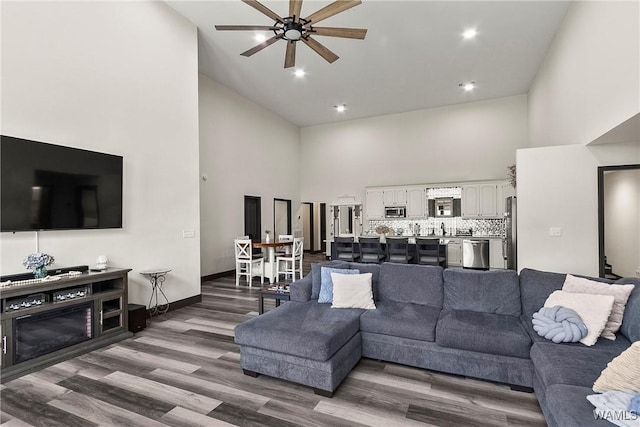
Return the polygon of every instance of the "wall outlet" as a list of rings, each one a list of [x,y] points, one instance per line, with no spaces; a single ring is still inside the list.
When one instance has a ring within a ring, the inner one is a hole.
[[[195,236],[195,230],[193,229],[184,229],[182,233],[183,234],[183,238],[194,238]]]
[[[553,227],[549,228],[549,236],[555,237],[559,237],[562,235],[562,231],[560,227]]]
[[[640,278],[640,267],[638,267],[636,271],[636,276]]]

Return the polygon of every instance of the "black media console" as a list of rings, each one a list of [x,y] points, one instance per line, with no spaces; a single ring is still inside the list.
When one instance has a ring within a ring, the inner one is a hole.
[[[128,269],[111,268],[100,272],[77,272],[73,270],[42,280],[23,280],[22,276],[3,277],[0,286],[0,335],[2,339],[2,351],[1,378],[4,382],[64,360],[132,336],[128,329]]]

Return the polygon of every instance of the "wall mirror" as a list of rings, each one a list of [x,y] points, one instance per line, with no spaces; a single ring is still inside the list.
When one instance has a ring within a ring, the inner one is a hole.
[[[359,236],[362,228],[361,215],[361,205],[335,205],[332,207],[333,211],[334,221],[333,228],[336,236],[342,237]]]
[[[638,277],[640,265],[640,164],[598,167],[598,209],[599,243],[599,276],[604,278],[615,279],[622,277]]]

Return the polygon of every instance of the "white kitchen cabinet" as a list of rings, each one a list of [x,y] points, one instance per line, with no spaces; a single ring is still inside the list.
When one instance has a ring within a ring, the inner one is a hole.
[[[384,202],[383,204],[384,191],[381,189],[366,189],[365,205],[365,209],[366,213],[365,216],[367,220],[384,219]]]
[[[384,189],[384,195],[383,199],[384,203],[384,206],[406,206],[407,202],[407,192],[406,188],[391,188],[387,189]]]
[[[464,186],[462,190],[462,216],[469,218],[479,217],[482,218],[494,218],[498,217],[497,204],[497,185],[493,184],[484,184],[478,185]]]
[[[515,196],[515,190],[508,181],[506,181],[498,185],[497,194],[498,192],[497,203],[497,213],[499,217],[503,217],[505,210],[505,198]]]
[[[447,245],[447,249],[448,267],[462,266],[462,239],[450,239]]]
[[[425,218],[426,214],[426,192],[424,187],[420,187],[418,188],[408,188],[406,198],[407,202],[406,207],[406,218]]]
[[[490,239],[489,248],[489,254],[490,268],[494,269],[505,269],[505,262],[503,254],[503,249],[502,247],[503,243],[503,239]]]

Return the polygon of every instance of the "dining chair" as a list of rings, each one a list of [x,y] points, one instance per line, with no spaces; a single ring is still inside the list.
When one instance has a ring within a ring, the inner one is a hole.
[[[234,239],[236,273],[236,287],[238,287],[240,276],[246,276],[249,287],[252,287],[252,278],[259,275],[261,278],[261,284],[264,284],[264,260],[262,255],[257,255],[253,253],[252,242],[250,239]]]
[[[429,265],[437,265],[447,268],[446,245],[441,244],[439,238],[416,238],[416,249],[418,261],[418,264]]]
[[[276,250],[276,255],[278,256],[291,254],[292,250],[291,246],[288,245],[283,247],[278,247]],[[278,242],[293,242],[294,236],[292,235],[279,235],[278,238]]]
[[[292,249],[290,254],[281,255],[276,257],[276,277],[279,282],[280,274],[284,274],[286,279],[288,275],[292,275],[292,281],[295,281],[296,272],[298,272],[300,280],[303,278],[303,272],[302,265],[304,249],[303,241],[304,241],[303,237],[295,237],[293,241]],[[284,269],[280,269],[283,262],[284,264]]]
[[[359,239],[359,246],[360,262],[365,263],[380,263],[384,261],[385,257],[385,253],[379,236],[377,237],[373,237],[361,236]]]
[[[409,245],[407,237],[386,237],[386,244],[387,262],[400,263],[406,264],[410,263],[414,256],[409,253]]]
[[[334,243],[336,250],[336,257],[338,260],[349,261],[354,261],[358,260],[360,256],[358,252],[357,254],[354,247],[354,237],[334,237]]]

